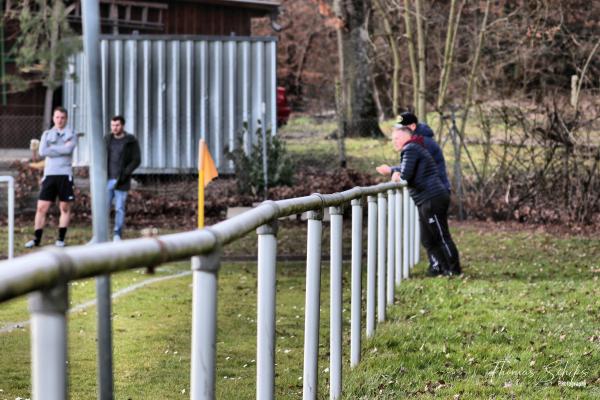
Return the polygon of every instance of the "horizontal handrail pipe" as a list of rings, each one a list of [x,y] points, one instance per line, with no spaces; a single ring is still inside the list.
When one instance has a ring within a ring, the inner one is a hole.
[[[63,249],[44,248],[36,252],[8,260],[0,261],[0,303],[4,301],[36,291],[51,288],[61,282],[83,279],[130,269],[160,265],[167,262],[178,261],[197,255],[207,253],[232,242],[274,219],[326,207],[337,206],[354,199],[401,187],[399,183],[385,183],[368,187],[357,187],[344,192],[328,195],[315,195],[276,201],[266,201],[254,208],[237,216],[201,230],[166,235],[150,238],[132,239],[119,242],[68,247]]]
[[[67,399],[67,338],[68,282],[92,277],[105,276],[130,269],[156,267],[173,261],[190,260],[193,280],[192,291],[190,398],[194,400],[215,398],[218,273],[223,261],[222,248],[253,231],[257,232],[257,359],[256,398],[273,400],[275,393],[275,352],[277,244],[277,220],[282,217],[308,212],[307,225],[303,392],[303,399],[317,399],[318,391],[321,309],[322,237],[327,225],[323,224],[323,212],[328,207],[331,216],[330,269],[330,399],[341,397],[343,376],[342,280],[344,209],[352,209],[351,287],[350,368],[356,367],[361,359],[361,342],[362,312],[365,311],[365,334],[367,339],[374,335],[377,324],[385,321],[386,308],[394,303],[394,285],[407,278],[415,260],[419,244],[416,212],[407,192],[405,183],[389,182],[367,187],[357,187],[340,193],[312,195],[275,201],[267,200],[247,212],[203,229],[154,237],[70,247],[62,249],[50,247],[13,259],[0,262],[0,303],[24,295],[30,294],[32,367],[32,398]],[[365,301],[361,300],[363,273],[367,275]],[[362,236],[365,213],[368,218],[366,244]],[[368,259],[363,266],[363,249]]]
[[[135,239],[112,243],[106,243],[60,249],[48,247],[36,252],[9,260],[0,262],[0,302],[39,290],[49,289],[60,283],[104,275],[135,268],[157,266],[167,262],[181,260],[213,249],[217,242],[215,235],[209,229],[168,235],[152,238]]]

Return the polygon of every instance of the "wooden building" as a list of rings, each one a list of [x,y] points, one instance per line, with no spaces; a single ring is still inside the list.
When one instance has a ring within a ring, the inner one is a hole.
[[[251,36],[251,22],[252,18],[276,17],[281,0],[172,0],[168,1],[152,0],[100,0],[101,28],[103,34],[130,34],[136,32],[140,34],[183,35]],[[16,93],[7,93],[6,88],[0,84],[0,148],[19,148],[28,147],[31,138],[38,138],[44,125],[43,111],[45,88],[40,85],[36,85],[26,92]],[[15,67],[7,55],[19,30],[16,21],[6,21],[0,30],[0,78],[6,74],[15,74]],[[69,18],[71,25],[77,32],[81,32],[81,4],[77,4]],[[16,4],[17,0],[0,0],[0,9],[4,13]],[[55,93],[53,102],[56,106],[62,104],[62,92],[59,88]]]

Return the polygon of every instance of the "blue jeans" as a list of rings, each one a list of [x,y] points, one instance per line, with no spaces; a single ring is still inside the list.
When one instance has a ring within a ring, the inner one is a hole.
[[[121,236],[125,218],[125,208],[128,191],[117,190],[114,188],[117,180],[115,179],[109,179],[107,183],[108,199],[108,210],[110,211],[114,198],[115,209],[114,235]]]

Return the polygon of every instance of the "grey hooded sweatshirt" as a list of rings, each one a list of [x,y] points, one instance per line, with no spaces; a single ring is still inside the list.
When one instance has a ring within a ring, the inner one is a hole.
[[[60,133],[57,128],[54,127],[44,132],[40,141],[39,154],[41,157],[45,157],[45,161],[44,176],[57,175],[67,175],[72,176],[72,160],[73,152],[77,144],[77,137],[70,128],[66,128]]]

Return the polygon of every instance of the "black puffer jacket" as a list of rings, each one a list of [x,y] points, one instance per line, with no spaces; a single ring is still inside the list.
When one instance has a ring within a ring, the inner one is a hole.
[[[450,191],[451,189],[447,173],[445,160],[443,152],[437,143],[434,138],[434,133],[428,125],[419,122],[413,134],[425,137],[424,138],[424,147],[428,150],[437,166],[439,176],[447,190]]]
[[[401,178],[407,182],[410,195],[418,206],[427,200],[440,195],[447,195],[447,191],[440,178],[436,164],[431,155],[425,146],[423,137],[415,135],[403,148],[401,152],[401,163],[400,167],[393,167],[391,171],[396,171],[400,172]]]

